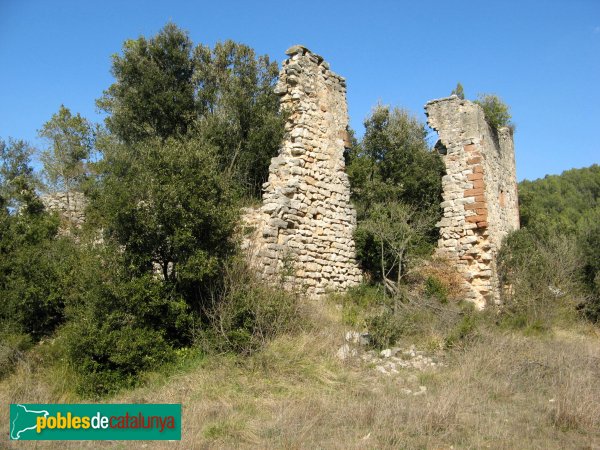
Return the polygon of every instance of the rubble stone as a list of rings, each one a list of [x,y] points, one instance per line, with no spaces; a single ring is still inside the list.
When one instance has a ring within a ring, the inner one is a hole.
[[[61,220],[61,224],[58,232],[63,235],[69,235],[72,227],[81,228],[85,220],[85,210],[87,201],[83,193],[74,191],[72,192],[58,192],[41,195],[40,199],[48,211],[57,212]]]

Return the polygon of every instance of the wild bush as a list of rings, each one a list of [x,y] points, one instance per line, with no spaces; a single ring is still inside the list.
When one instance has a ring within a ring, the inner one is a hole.
[[[30,334],[34,340],[49,335],[64,321],[65,289],[69,283],[69,273],[74,263],[75,249],[72,241],[58,237],[59,221],[57,216],[46,212],[35,190],[39,183],[30,164],[31,148],[21,141],[9,140],[8,146],[0,138],[0,321],[11,326],[15,332]]]
[[[422,259],[429,256],[433,248],[427,237],[428,232],[432,226],[431,217],[414,207],[402,202],[388,201],[390,202],[373,204],[364,218],[360,221],[355,234],[357,246],[357,256],[364,269],[368,270],[373,278],[383,283],[387,291],[393,295],[398,292],[404,279]]]
[[[125,257],[109,244],[101,247],[82,250],[77,270],[73,271],[71,281],[71,294],[66,309],[66,324],[58,332],[59,338],[63,340],[68,360],[79,377],[78,391],[87,396],[101,396],[135,384],[143,371],[156,368],[174,358],[174,350],[191,344],[194,317],[186,303],[172,288],[150,273],[142,276],[132,275],[124,263]]]
[[[76,391],[85,396],[97,397],[113,393],[123,388],[135,386],[139,382],[139,378],[143,371],[160,367],[164,363],[172,361],[175,356],[174,349],[165,339],[164,335],[161,331],[147,327],[142,327],[126,323],[126,317],[121,320],[111,320],[101,324],[90,324],[82,321],[70,322],[64,331],[68,340],[68,356],[75,370],[79,375],[79,384]]]
[[[508,127],[514,131],[514,125],[511,121],[510,109],[497,95],[491,94],[479,94],[478,99],[474,102],[481,106],[484,112],[485,118],[490,127],[495,130],[498,130],[503,127]]]
[[[442,258],[436,256],[426,261],[417,268],[411,277],[411,281],[417,291],[422,292],[426,296],[432,296],[443,302],[444,300],[457,302],[463,299],[465,293],[464,280],[461,274],[456,270],[456,266],[448,259]]]
[[[369,333],[369,345],[376,349],[387,348],[401,341],[417,342],[433,349],[461,345],[472,338],[481,324],[485,321],[469,302],[442,301],[434,295],[426,295],[422,287],[414,284],[403,287],[399,295],[392,297],[384,293],[380,287],[367,285],[359,287],[340,297],[335,297],[334,300],[342,302],[342,315],[346,324],[354,328]]]
[[[0,378],[1,378],[12,372],[19,360],[23,358],[26,351],[33,345],[33,341],[30,335],[11,331],[11,324],[6,324],[0,332]]]
[[[499,274],[503,286],[502,295],[503,306],[501,312],[505,320],[516,325],[537,328],[549,328],[557,320],[572,318],[576,306],[581,300],[581,286],[578,274],[581,268],[582,260],[577,244],[567,237],[551,232],[541,235],[537,232],[525,228],[514,232],[505,239],[498,260]]]
[[[247,355],[261,348],[269,341],[280,334],[297,331],[303,323],[299,293],[284,289],[283,285],[272,287],[258,279],[246,262],[239,258],[234,258],[226,266],[223,289],[215,295],[213,304],[205,309],[205,313],[208,318],[208,327],[200,335],[200,346],[208,351],[231,352]]]
[[[448,297],[449,291],[445,284],[438,278],[434,276],[428,276],[425,282],[425,295],[435,298],[442,303],[446,303],[448,301]]]

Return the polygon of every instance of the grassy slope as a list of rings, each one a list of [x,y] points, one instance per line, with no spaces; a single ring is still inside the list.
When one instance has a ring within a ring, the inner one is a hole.
[[[345,329],[341,324],[339,308],[329,304],[313,308],[312,326],[300,335],[280,337],[259,353],[247,358],[216,356],[193,359],[167,376],[151,374],[141,387],[106,400],[112,402],[179,402],[183,404],[183,440],[179,442],[150,442],[134,444],[114,442],[13,444],[0,441],[0,447],[19,448],[159,448],[337,448],[341,449],[420,448],[597,448],[600,443],[600,337],[594,329],[578,325],[569,330],[557,330],[551,334],[532,336],[503,331],[492,326],[483,326],[469,344],[437,355],[447,365],[434,371],[405,370],[394,376],[385,376],[357,361],[339,362],[334,354],[342,343]],[[81,402],[70,392],[70,373],[57,368],[43,370],[31,356],[17,368],[16,372],[0,384],[0,402]],[[427,387],[426,394],[417,396],[403,393],[402,388],[416,388],[421,384]],[[8,434],[8,410],[5,406],[0,426]]]

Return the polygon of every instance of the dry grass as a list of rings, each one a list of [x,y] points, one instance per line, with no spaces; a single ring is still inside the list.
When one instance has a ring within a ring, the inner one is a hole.
[[[464,280],[457,270],[454,264],[447,259],[437,255],[425,264],[419,266],[415,274],[415,278],[419,279],[421,286],[428,277],[433,277],[439,281],[447,290],[448,300],[455,301],[464,297],[465,291]]]
[[[583,328],[546,335],[529,337],[495,328],[483,328],[471,344],[443,353],[446,367],[423,372],[408,370],[395,376],[384,376],[357,361],[340,363],[334,355],[343,340],[344,328],[340,323],[340,310],[333,305],[323,305],[317,308],[311,329],[294,336],[283,336],[270,343],[264,350],[245,358],[222,356],[209,357],[190,369],[167,378],[157,375],[142,387],[108,400],[112,402],[180,402],[183,406],[183,438],[181,442],[148,442],[136,444],[136,448],[160,449],[283,448],[289,449],[322,448],[340,449],[435,448],[551,449],[600,447],[600,337],[591,329]],[[29,402],[75,401],[59,383],[52,384],[49,377],[28,373],[22,365],[15,374],[0,384],[0,399],[6,405],[12,401]],[[132,448],[132,444],[115,442],[13,444],[8,448]],[[404,393],[402,388],[415,388],[426,385],[426,394],[417,396]],[[0,426],[8,430],[8,413],[6,407]]]

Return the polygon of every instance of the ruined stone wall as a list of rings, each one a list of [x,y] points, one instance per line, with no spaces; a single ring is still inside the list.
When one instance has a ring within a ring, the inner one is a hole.
[[[70,192],[67,197],[67,192],[55,192],[57,193],[46,194],[39,197],[47,210],[57,212],[61,220],[61,226],[59,231],[63,233],[68,233],[68,229],[72,226],[79,228],[83,225],[85,218],[84,214],[87,203],[84,194],[80,192]]]
[[[439,141],[435,146],[443,156],[447,172],[443,179],[443,219],[439,222],[440,234],[438,253],[457,263],[457,268],[464,277],[469,299],[473,301],[480,307],[499,300],[499,286],[496,268],[496,256],[503,238],[511,231],[519,228],[519,219],[516,174],[512,133],[510,129],[504,127],[496,132],[486,122],[482,108],[475,103],[454,96],[431,101],[425,107],[429,125],[438,132]]]
[[[271,160],[268,182],[264,186],[263,205],[258,210],[247,210],[244,219],[248,230],[254,230],[248,237],[245,244],[256,267],[267,277],[285,276],[291,283],[304,285],[308,295],[319,295],[329,291],[339,291],[360,282],[361,274],[355,260],[353,233],[356,223],[356,214],[350,202],[350,185],[345,169],[343,154],[347,140],[348,121],[345,80],[331,71],[324,59],[301,46],[294,46],[285,53],[290,57],[283,63],[275,93],[281,95],[281,107],[289,112],[284,140],[278,156]]]

